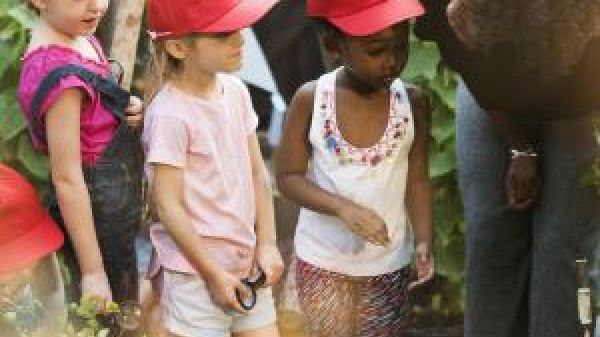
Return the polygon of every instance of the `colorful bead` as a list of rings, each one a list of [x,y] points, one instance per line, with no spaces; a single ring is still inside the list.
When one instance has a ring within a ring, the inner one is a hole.
[[[335,139],[332,137],[330,137],[326,139],[326,146],[329,150],[333,150],[337,147],[337,143]]]

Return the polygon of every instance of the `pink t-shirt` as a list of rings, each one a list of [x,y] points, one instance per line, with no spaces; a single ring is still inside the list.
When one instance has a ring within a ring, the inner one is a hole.
[[[62,78],[56,86],[51,89],[41,104],[40,112],[38,116],[40,125],[45,125],[44,121],[46,112],[53,106],[65,90],[71,88],[77,88],[84,92],[86,98],[82,107],[80,131],[82,162],[86,165],[93,165],[110,142],[118,126],[118,122],[111,112],[102,105],[99,94],[94,87],[74,75]],[[51,45],[40,47],[28,53],[23,60],[18,91],[19,101],[27,121],[31,124],[33,119],[31,105],[36,91],[44,78],[54,69],[71,64],[83,67],[103,76],[107,76],[109,72],[108,62],[103,54],[99,45],[95,39],[90,38],[90,42],[94,45],[101,59],[100,63],[86,58],[76,51],[72,49],[56,45]],[[47,145],[44,128],[40,137],[30,131],[32,142],[37,150],[47,153]]]
[[[255,203],[251,164],[248,147],[248,137],[255,132],[258,121],[247,90],[241,81],[231,75],[219,74],[216,79],[223,92],[220,97],[208,100],[189,95],[168,84],[161,90],[147,109],[142,139],[146,153],[148,181],[152,184],[153,175],[152,164],[159,163],[178,167],[183,170],[184,184],[184,199],[189,218],[210,257],[229,272],[240,277],[248,276],[253,262],[256,239],[254,230],[255,220]],[[160,266],[186,273],[196,273],[162,225],[156,222],[151,228],[150,234],[155,251],[150,273],[154,274]]]

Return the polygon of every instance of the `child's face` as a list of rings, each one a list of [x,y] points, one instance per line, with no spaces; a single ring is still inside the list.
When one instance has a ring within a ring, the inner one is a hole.
[[[227,73],[234,72],[240,69],[242,61],[242,48],[244,43],[241,31],[235,31],[230,33],[211,33],[203,34],[193,38],[183,60],[185,69],[199,69],[206,73],[210,73],[223,72]]]
[[[409,24],[406,22],[395,25],[375,34],[363,37],[346,37],[344,41],[339,42],[339,51],[345,66],[351,71],[353,75],[367,84],[374,88],[388,87],[400,74],[407,62],[409,50]]]
[[[95,31],[101,19],[106,12],[110,0],[31,0],[32,3],[38,10],[42,19],[46,21],[51,26],[66,35],[71,37],[92,35]]]

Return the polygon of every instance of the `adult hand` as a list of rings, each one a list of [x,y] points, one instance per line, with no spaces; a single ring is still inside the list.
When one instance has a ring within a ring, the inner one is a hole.
[[[383,246],[387,245],[390,241],[387,229],[385,222],[377,213],[372,210],[348,201],[341,209],[338,216],[348,227],[352,232],[369,242],[375,245]]]
[[[506,177],[506,191],[509,207],[514,210],[520,211],[525,210],[532,206],[537,199],[540,186],[540,181],[538,171],[538,163],[536,157],[526,156],[519,156],[511,158]]]

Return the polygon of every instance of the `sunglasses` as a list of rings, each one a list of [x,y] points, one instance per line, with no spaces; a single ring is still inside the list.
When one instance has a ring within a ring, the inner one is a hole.
[[[266,282],[266,275],[263,270],[259,269],[258,274],[252,276],[241,280],[242,284],[243,284],[251,291],[251,296],[244,299],[236,288],[236,297],[238,302],[244,310],[251,310],[255,307],[257,300],[257,289],[264,286]]]

